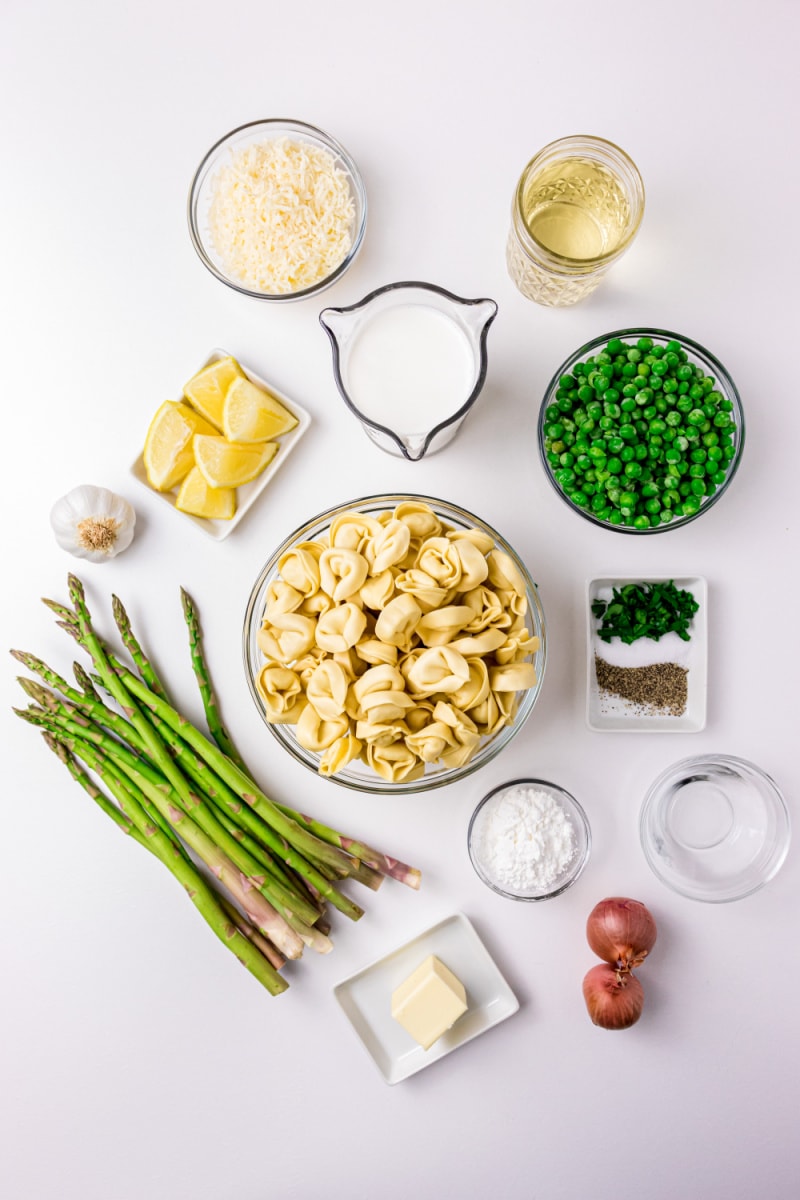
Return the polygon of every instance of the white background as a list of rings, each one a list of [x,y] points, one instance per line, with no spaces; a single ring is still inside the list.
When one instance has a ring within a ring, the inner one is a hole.
[[[185,712],[200,719],[178,596],[181,583],[197,600],[224,715],[266,790],[422,868],[421,893],[390,884],[366,897],[361,924],[336,921],[334,953],[292,968],[290,992],[274,1001],[219,947],[167,872],[114,830],[8,707],[23,700],[10,658],[3,673],[0,1191],[11,1200],[240,1200],[460,1195],[514,1200],[793,1197],[798,1164],[798,852],[765,890],[737,904],[706,906],[672,895],[649,871],[638,844],[637,817],[644,790],[667,764],[704,750],[741,754],[770,771],[795,809],[800,783],[797,754],[798,188],[796,52],[800,10],[791,0],[671,4],[353,2],[5,2],[0,60],[3,168],[3,642],[36,652],[67,674],[74,650],[37,598],[66,598],[66,571],[78,568],[100,628],[111,633],[109,594],[117,591]],[[541,699],[524,730],[496,761],[458,787],[395,801],[346,792],[295,765],[265,731],[246,690],[240,650],[242,618],[251,583],[274,546],[302,520],[335,503],[386,490],[431,493],[468,507],[497,527],[520,552],[541,587],[551,656]],[[722,358],[740,387],[748,422],[744,460],[729,492],[707,516],[684,529],[638,540],[590,526],[567,510],[544,479],[534,440],[539,401],[553,370],[583,340],[627,324],[651,324],[689,334]],[[192,172],[210,144],[235,125],[264,116],[294,116],[330,130],[360,163],[370,200],[367,239],[355,267],[321,300],[277,307],[237,297],[203,269],[189,242],[184,208]],[[338,399],[318,311],[404,277],[498,300],[486,389],[457,441],[420,465],[396,461],[372,446]],[[314,425],[274,484],[227,542],[214,545],[128,477],[151,415],[221,345],[312,411]],[[584,586],[588,577],[618,574],[706,575],[710,590],[708,727],[695,735],[630,736],[590,733],[584,723]],[[331,998],[336,982],[456,910],[472,919],[523,1005],[511,1020],[396,1088],[387,1088]],[[505,273],[504,250],[512,191],[525,161],[550,139],[593,132],[621,144],[641,167],[648,194],[640,237],[594,297],[573,310],[546,311],[520,297]],[[469,814],[486,790],[523,774],[559,781],[585,804],[594,830],[594,855],[580,883],[557,901],[532,907],[496,898],[474,877],[464,845]],[[588,910],[608,893],[643,898],[658,919],[660,941],[643,971],[647,1007],[637,1027],[618,1035],[594,1028],[584,1011],[580,981],[594,960],[583,936]],[[110,565],[82,566],[55,546],[47,516],[55,498],[82,481],[119,489],[138,509],[137,539]]]

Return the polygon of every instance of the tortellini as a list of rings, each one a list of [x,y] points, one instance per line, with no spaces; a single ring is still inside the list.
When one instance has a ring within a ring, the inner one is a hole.
[[[481,530],[451,528],[423,501],[406,501],[376,516],[352,510],[338,514],[325,536],[295,545],[278,558],[278,574],[267,586],[258,643],[265,660],[256,682],[268,722],[293,725],[299,745],[319,756],[319,773],[330,777],[358,759],[390,783],[421,779],[429,763],[454,769],[470,761],[482,742],[515,718],[520,694],[537,684],[532,660],[540,644],[525,622],[528,608],[525,579],[512,557]]]

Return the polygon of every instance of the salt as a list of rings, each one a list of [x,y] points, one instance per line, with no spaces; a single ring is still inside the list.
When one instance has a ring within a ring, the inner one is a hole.
[[[558,800],[552,793],[528,784],[516,784],[498,793],[485,804],[474,849],[486,872],[499,886],[521,892],[539,891],[552,885],[574,858],[577,849],[575,831],[571,820]]]

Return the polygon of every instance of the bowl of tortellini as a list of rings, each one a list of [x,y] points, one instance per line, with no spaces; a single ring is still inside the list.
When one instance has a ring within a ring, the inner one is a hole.
[[[541,691],[546,658],[545,622],[537,590],[523,562],[501,535],[474,515],[450,503],[427,496],[381,495],[358,499],[321,513],[286,538],[262,569],[249,597],[244,626],[244,658],[250,691],[265,724],[282,745],[304,766],[349,788],[372,792],[410,793],[446,785],[466,776],[494,758],[526,721]]]

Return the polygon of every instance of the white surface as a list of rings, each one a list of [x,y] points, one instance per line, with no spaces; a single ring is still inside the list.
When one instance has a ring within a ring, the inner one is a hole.
[[[133,477],[181,521],[189,523],[216,541],[224,540],[232,533],[271,483],[274,476],[283,466],[311,423],[311,417],[307,410],[281,392],[266,379],[256,373],[245,363],[239,361],[238,365],[249,380],[267,391],[285,407],[296,419],[296,424],[291,430],[270,440],[278,442],[279,448],[270,462],[257,478],[237,488],[237,505],[235,515],[229,520],[205,519],[181,512],[175,505],[178,489],[168,492],[156,492],[149,484],[141,451],[130,469]],[[198,368],[197,372],[222,358],[228,357],[230,352],[215,348]],[[172,400],[183,399],[180,387],[173,393]]]
[[[649,783],[673,760],[713,750],[742,755],[769,771],[797,812],[798,547],[797,240],[800,158],[796,153],[798,5],[781,0],[645,4],[409,3],[137,3],[8,3],[0,42],[4,167],[3,341],[5,556],[2,622],[6,645],[28,648],[67,672],[74,650],[37,597],[66,597],[65,572],[78,565],[101,630],[112,633],[109,597],[115,591],[189,716],[200,717],[178,595],[181,583],[197,600],[224,717],[266,788],[423,869],[421,893],[390,884],[366,897],[360,925],[336,920],[334,953],[292,968],[290,992],[272,1001],[213,938],[162,867],[116,833],[9,708],[22,700],[10,658],[3,679],[0,1193],[16,1200],[253,1200],[457,1195],[522,1200],[718,1200],[794,1198],[800,1165],[797,911],[800,870],[797,846],[772,884],[741,903],[707,907],[674,895],[651,874],[638,845],[637,810]],[[524,557],[541,589],[552,646],[541,700],[521,735],[490,765],[460,786],[394,801],[353,794],[310,775],[268,736],[249,697],[240,658],[241,621],[252,580],[272,548],[305,517],[355,495],[417,489],[466,505],[500,530]],[[743,394],[748,430],[741,468],[721,503],[687,528],[637,540],[595,527],[570,513],[543,476],[534,439],[539,400],[555,366],[592,335],[637,322],[690,334],[725,361]],[[331,130],[358,159],[371,206],[364,248],[352,270],[319,300],[275,307],[233,294],[204,270],[189,241],[185,212],[190,177],[212,140],[247,119],[291,114]],[[393,280],[417,278],[498,301],[485,390],[453,444],[420,464],[392,459],[372,444],[338,397],[318,312]],[[155,408],[212,345],[223,345],[310,409],[315,421],[293,460],[235,535],[218,546],[130,485],[128,471]],[[598,574],[704,574],[714,595],[707,729],[688,736],[605,737],[585,729],[584,580]],[[386,1088],[337,1012],[332,986],[455,909],[472,920],[522,1004],[515,1018],[400,1088]],[[548,311],[521,298],[506,275],[504,253],[512,191],[526,160],[550,139],[579,131],[607,136],[630,152],[645,177],[648,210],[634,246],[590,300],[572,310]],[[517,905],[492,894],[474,874],[465,850],[468,815],[491,786],[524,775],[559,781],[585,806],[595,835],[591,863],[576,885],[551,904]],[[584,1012],[580,980],[594,962],[582,932],[588,911],[605,895],[633,895],[652,907],[661,936],[641,973],[647,1000],[641,1022],[621,1034],[597,1030]],[[111,564],[85,568],[56,547],[46,518],[53,499],[83,481],[124,492],[139,511],[135,544]]]
[[[698,732],[704,728],[706,721],[708,681],[708,587],[704,577],[679,578],[674,576],[658,578],[637,576],[623,579],[595,579],[588,582],[586,595],[587,657],[586,715],[589,728],[594,731],[628,733]],[[655,584],[673,582],[678,590],[690,592],[700,606],[690,622],[688,642],[671,632],[656,640],[643,637],[628,645],[615,637],[609,642],[602,641],[597,633],[603,620],[594,617],[591,604],[597,599],[611,603],[614,589],[633,583]],[[686,710],[679,716],[648,713],[624,698],[601,692],[597,679],[595,655],[614,667],[634,668],[666,662],[676,664],[688,670]]]
[[[517,1012],[520,1004],[469,920],[460,912],[443,920],[336,986],[333,994],[387,1083],[396,1084],[434,1063]],[[467,1011],[426,1052],[391,1015],[391,995],[430,954],[436,956],[463,984],[467,994]]]

